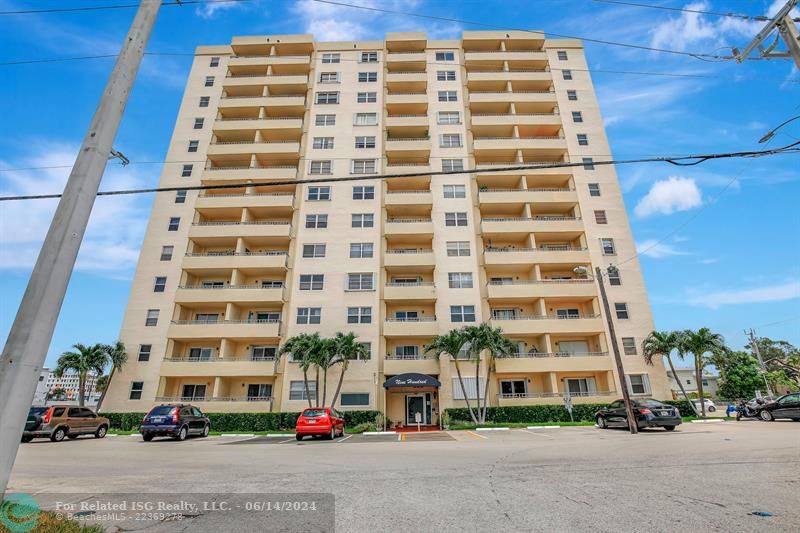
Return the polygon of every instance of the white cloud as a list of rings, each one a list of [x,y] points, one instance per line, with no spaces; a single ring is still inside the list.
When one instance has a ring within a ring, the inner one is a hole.
[[[705,264],[705,265],[718,263],[720,259],[716,258],[706,258],[708,259],[703,259],[698,262],[701,264]]]
[[[97,199],[89,223],[76,264],[77,270],[98,271],[113,277],[129,276],[136,262],[148,215],[145,198],[134,196],[115,196]],[[5,202],[0,217],[0,234],[4,243],[0,252],[0,270],[30,269],[34,265],[57,204],[57,200],[27,200]],[[71,168],[54,168],[38,171],[24,171],[4,172],[0,174],[0,195],[29,195],[62,192]],[[0,168],[28,167],[43,167],[72,165],[78,147],[57,143],[42,143],[35,146],[36,151],[33,155],[13,161],[0,161]],[[106,171],[102,189],[136,188],[144,185],[144,180],[133,170],[111,164]]]
[[[218,0],[217,1],[200,5],[196,8],[196,12],[201,18],[210,19],[214,17],[217,13],[245,7],[248,3],[244,1],[230,0],[232,1]]]
[[[638,203],[634,209],[634,214],[639,218],[660,214],[670,214],[674,212],[687,210],[702,205],[702,194],[693,178],[673,177],[664,180],[660,180],[653,184],[650,190]]]
[[[730,305],[786,301],[800,298],[800,281],[790,281],[782,284],[745,289],[726,290],[715,292],[706,292],[690,297],[688,303],[697,306],[705,306],[714,309],[726,305]]]
[[[687,255],[687,252],[678,249],[671,245],[652,239],[647,240],[636,243],[636,250],[638,254],[656,259],[659,259],[672,256]]]

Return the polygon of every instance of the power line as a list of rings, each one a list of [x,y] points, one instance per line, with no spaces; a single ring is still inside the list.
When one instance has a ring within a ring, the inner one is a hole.
[[[483,169],[471,169],[393,174],[304,179],[228,184],[145,188],[98,192],[97,196],[109,196],[164,192],[200,190],[210,190],[240,188],[244,186],[255,187],[282,186],[288,185],[393,179],[416,177],[462,174],[479,174],[512,171],[521,171],[556,168],[584,167],[584,162],[574,163],[559,163],[535,165],[530,164],[501,166]],[[597,161],[592,165],[599,166],[661,162],[682,166],[693,166],[709,160],[750,157],[760,157],[782,153],[800,153],[800,148],[796,148],[800,141],[776,149],[691,155],[678,157],[661,157],[640,159]],[[60,198],[62,194],[47,194],[43,195],[0,196],[0,201],[51,199]]]
[[[591,0],[599,3],[614,4],[634,7],[638,7],[680,12],[685,12],[690,13],[729,17],[748,20],[765,21],[769,19],[765,16],[757,16],[745,15],[734,13],[727,13],[706,11],[697,9],[681,8],[666,6],[639,3],[615,0]]]
[[[140,4],[114,4],[116,5],[92,6],[86,6],[71,8],[60,8],[29,10],[7,11],[0,11],[0,15],[16,15],[39,14],[45,14],[71,12],[81,12],[94,11],[138,8]],[[198,4],[231,3],[248,2],[253,0],[177,0],[179,1],[162,2],[161,6],[176,6]]]

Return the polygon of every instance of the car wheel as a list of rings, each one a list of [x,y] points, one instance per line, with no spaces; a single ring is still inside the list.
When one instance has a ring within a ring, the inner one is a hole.
[[[762,410],[759,415],[761,419],[761,420],[769,422],[774,420],[774,417],[770,411],[766,410]]]
[[[303,439],[303,435],[299,434],[296,434],[296,440],[298,441],[302,441]]]
[[[149,434],[143,434],[143,439],[145,442],[149,442],[153,440],[154,436],[155,435]]]
[[[187,437],[188,433],[187,429],[184,425],[179,431],[175,438],[179,441],[184,441]]]
[[[95,434],[95,438],[96,438],[100,439],[105,437],[107,433],[107,426],[103,425],[102,425],[96,430]]]
[[[328,439],[330,440],[334,440],[336,437],[336,432],[335,427],[332,427],[329,436],[328,434]]]
[[[674,431],[676,427],[677,426],[670,425],[666,425],[668,426],[663,426],[666,431]]]
[[[715,412],[717,410],[715,406],[709,406],[708,409],[709,412]]]
[[[203,429],[201,435],[202,437],[206,437],[209,435],[210,431],[210,425],[208,424],[206,424]]]
[[[64,439],[67,435],[66,430],[63,428],[57,428],[51,435],[50,437],[51,441],[56,442],[60,442],[64,440]]]
[[[28,443],[32,441],[34,437],[30,436],[24,436],[21,438],[21,442],[24,443]]]
[[[599,429],[607,429],[608,427],[604,417],[600,416],[599,415],[596,419],[596,423]]]

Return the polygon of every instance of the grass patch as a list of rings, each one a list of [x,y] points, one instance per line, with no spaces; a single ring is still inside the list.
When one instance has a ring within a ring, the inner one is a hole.
[[[37,516],[36,527],[30,530],[30,533],[103,533],[105,529],[97,525],[86,526],[79,522],[66,519],[66,518],[58,518],[56,513],[48,511],[41,511]],[[2,525],[0,525],[0,532],[11,531]]]

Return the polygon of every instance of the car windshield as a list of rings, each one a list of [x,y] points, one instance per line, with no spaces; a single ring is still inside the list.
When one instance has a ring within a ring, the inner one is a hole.
[[[176,407],[170,406],[158,406],[153,408],[150,412],[148,416],[163,416],[170,415],[172,411]]]
[[[658,401],[650,399],[644,399],[646,400],[641,400],[637,401],[638,404],[642,406],[653,407],[660,407],[664,406],[664,404]]]
[[[47,412],[48,408],[46,407],[31,407],[29,412],[29,416],[32,415],[41,415]]]
[[[325,416],[326,412],[322,409],[306,409],[303,413],[303,417],[311,418]]]

